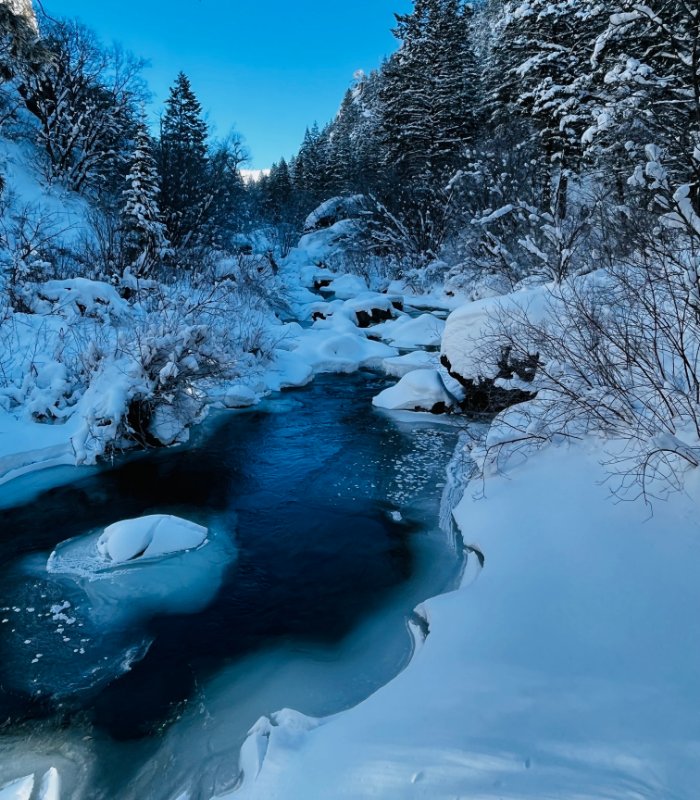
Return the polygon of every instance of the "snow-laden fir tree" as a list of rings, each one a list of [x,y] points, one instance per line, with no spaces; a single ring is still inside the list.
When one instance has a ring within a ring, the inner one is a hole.
[[[125,265],[135,277],[142,277],[148,274],[153,267],[164,262],[171,254],[171,249],[158,201],[160,191],[158,170],[154,154],[153,142],[147,128],[143,115],[138,124],[127,180],[127,187],[124,191],[124,203],[121,215],[121,224],[123,239],[123,252]]]
[[[189,79],[182,71],[177,77],[166,102],[166,109],[161,122],[159,157],[161,184],[160,205],[166,221],[171,242],[177,247],[185,247],[197,244],[203,228],[210,199],[208,181],[207,127],[202,115],[202,108],[193,91]]]
[[[476,111],[479,76],[473,51],[471,32],[472,7],[459,0],[417,0],[412,14],[397,15],[397,26],[394,33],[401,43],[399,50],[386,64],[380,91],[380,127],[386,168],[394,170],[398,179],[416,181],[420,184],[449,180],[463,158],[465,146],[473,139],[476,128]]]

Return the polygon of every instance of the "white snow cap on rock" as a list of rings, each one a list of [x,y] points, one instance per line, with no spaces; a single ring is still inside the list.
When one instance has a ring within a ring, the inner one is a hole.
[[[451,408],[456,405],[456,400],[447,390],[440,374],[437,370],[429,369],[419,369],[410,372],[402,378],[398,384],[385,390],[373,399],[373,405],[379,408],[391,410],[426,411],[430,412]]]
[[[393,346],[405,348],[439,346],[445,329],[445,322],[431,314],[427,313],[415,318],[405,316],[395,321],[385,323],[377,331],[382,338]]]
[[[206,541],[208,532],[206,528],[184,519],[168,515],[152,515],[135,519],[122,521],[107,527],[97,543],[98,551],[104,558],[117,563],[132,561],[138,558],[151,558],[194,549],[200,546]]]
[[[367,292],[368,288],[366,281],[362,278],[356,275],[346,274],[335,279],[328,287],[328,291],[334,293],[338,299],[347,300],[355,298],[359,294]]]

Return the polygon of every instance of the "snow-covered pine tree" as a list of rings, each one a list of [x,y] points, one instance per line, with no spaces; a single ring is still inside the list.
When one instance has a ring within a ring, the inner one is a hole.
[[[590,130],[587,137],[596,156],[622,142],[637,168],[645,169],[647,145],[653,144],[663,156],[664,166],[673,182],[692,186],[697,209],[700,213],[700,32],[700,3],[696,0],[681,3],[674,0],[618,0],[606,3],[609,12],[607,26],[596,42],[594,61],[598,68],[598,90],[601,102],[596,111],[597,122]]]
[[[166,227],[163,221],[158,202],[159,188],[159,178],[152,140],[147,128],[146,121],[143,114],[137,128],[127,181],[127,187],[124,191],[124,203],[121,215],[121,225],[123,240],[123,250],[125,265],[135,277],[142,277],[148,274],[153,267],[167,259],[171,253]]]
[[[478,74],[471,41],[471,7],[460,0],[416,0],[413,13],[397,16],[397,26],[394,33],[401,43],[399,50],[385,65],[380,92],[380,127],[386,166],[394,171],[398,180],[425,183],[449,180],[463,157],[464,149],[475,133],[478,81]]]
[[[538,183],[541,188],[541,208],[552,211],[559,219],[566,216],[569,177],[579,170],[582,154],[581,137],[590,124],[594,96],[591,60],[597,35],[604,30],[607,19],[605,3],[590,3],[579,0],[516,0],[502,4],[490,5],[495,34],[491,39],[491,50],[488,61],[490,100],[492,123],[502,127],[511,125],[513,113],[532,123],[534,136],[530,143],[539,167]]]
[[[161,208],[167,224],[170,239],[175,247],[187,247],[198,243],[205,219],[210,196],[207,180],[208,165],[207,142],[207,127],[202,115],[202,108],[193,91],[189,79],[181,71],[170,91],[162,121],[159,151],[159,167],[161,183]]]

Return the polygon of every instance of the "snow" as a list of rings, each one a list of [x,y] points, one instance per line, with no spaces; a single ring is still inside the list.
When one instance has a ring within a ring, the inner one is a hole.
[[[246,408],[255,405],[258,401],[258,396],[250,387],[238,384],[228,388],[223,398],[223,402],[226,407],[231,409]]]
[[[498,334],[499,325],[505,320],[526,317],[533,323],[540,321],[549,313],[552,301],[551,286],[541,286],[530,289],[525,289],[506,296],[487,298],[462,305],[449,315],[444,331],[441,352],[449,360],[452,370],[464,378],[478,380],[495,379],[500,371],[499,361],[501,349],[492,345]]]
[[[347,274],[334,279],[327,288],[327,291],[334,294],[336,298],[343,300],[350,300],[358,295],[368,291],[367,283],[364,278],[351,274]]]
[[[402,348],[436,347],[440,345],[445,327],[445,322],[432,314],[426,313],[417,317],[403,316],[397,320],[384,323],[375,329],[374,333],[380,336],[391,345]]]
[[[383,367],[387,375],[395,377],[401,378],[413,370],[424,369],[437,368],[439,359],[437,354],[421,350],[416,350],[401,356],[385,359],[383,363]]]
[[[35,776],[31,775],[15,780],[0,789],[0,800],[30,800],[35,787]],[[36,800],[60,800],[60,792],[61,784],[60,777],[57,770],[52,766],[43,776],[36,796]]]
[[[373,399],[373,406],[389,410],[426,411],[442,411],[456,406],[456,400],[447,390],[439,372],[433,369],[417,369],[409,372],[400,380],[398,384],[385,390]]]
[[[206,542],[208,532],[206,528],[184,519],[169,515],[152,515],[136,519],[121,521],[107,527],[98,541],[97,548],[101,555],[115,563],[120,563],[140,558],[151,558],[197,548]]]
[[[304,232],[309,233],[321,228],[327,227],[358,211],[364,199],[362,195],[355,195],[350,197],[345,196],[335,197],[324,202],[307,217],[304,224]]]
[[[488,480],[483,493],[480,483],[469,486],[455,514],[466,542],[478,546],[486,562],[476,582],[465,582],[460,590],[431,600],[423,606],[430,627],[427,639],[402,675],[361,704],[318,725],[272,717],[273,724],[258,723],[243,754],[244,779],[240,790],[220,798],[422,798],[470,797],[483,799],[564,797],[585,800],[643,797],[647,800],[694,800],[700,780],[697,664],[700,657],[700,624],[687,611],[700,603],[700,547],[695,520],[700,487],[657,506],[653,518],[641,503],[614,504],[604,485],[595,443],[547,449],[522,466]],[[257,760],[251,748],[265,738]]]

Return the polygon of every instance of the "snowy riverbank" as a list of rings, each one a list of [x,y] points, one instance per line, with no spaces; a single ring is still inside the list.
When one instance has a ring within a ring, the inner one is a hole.
[[[552,448],[485,484],[471,484],[454,514],[466,542],[476,544],[485,556],[485,568],[475,583],[424,604],[431,632],[405,672],[361,705],[333,719],[319,722],[288,713],[256,726],[243,753],[244,786],[226,798],[443,798],[459,796],[539,800],[543,797],[693,799],[700,781],[697,666],[700,661],[700,627],[691,611],[700,602],[700,547],[694,527],[700,485],[655,507],[653,517],[642,503],[614,503],[602,482],[605,476],[597,461],[597,442],[591,439],[585,446]]]

